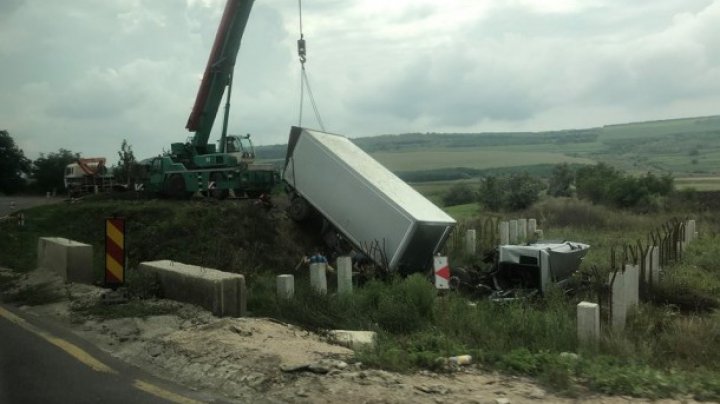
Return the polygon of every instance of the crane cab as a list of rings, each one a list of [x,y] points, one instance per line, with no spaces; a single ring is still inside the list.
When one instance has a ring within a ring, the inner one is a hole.
[[[224,152],[236,158],[238,163],[243,162],[250,164],[254,162],[255,156],[254,146],[253,145],[249,134],[244,136],[230,135],[225,138]]]

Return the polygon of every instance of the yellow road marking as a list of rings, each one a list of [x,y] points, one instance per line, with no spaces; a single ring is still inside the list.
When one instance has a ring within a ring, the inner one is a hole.
[[[0,306],[0,316],[4,317],[14,323],[28,331],[33,333],[41,337],[50,343],[58,347],[82,363],[99,372],[114,373],[118,373],[79,347],[69,342],[54,336],[47,332],[29,323],[25,320],[6,310]]]
[[[201,402],[188,398],[166,390],[154,385],[141,380],[135,380],[134,387],[140,390],[144,391],[157,397],[162,398],[168,401],[179,404],[201,404]]]
[[[124,235],[111,221],[107,221],[107,235],[120,249],[124,248]]]

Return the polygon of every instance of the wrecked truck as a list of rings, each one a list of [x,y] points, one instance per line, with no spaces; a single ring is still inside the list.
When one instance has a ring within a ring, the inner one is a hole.
[[[331,240],[337,236],[349,245],[360,255],[368,258],[380,267],[393,272],[408,273],[423,271],[430,268],[433,256],[441,249],[456,223],[451,217],[391,172],[344,136],[298,127],[291,127],[283,173],[283,177],[290,200],[289,216],[296,221],[303,222],[319,216],[323,224],[321,230],[324,240]]]
[[[489,295],[489,299],[512,299],[544,294],[551,287],[557,287],[565,291],[573,290],[573,275],[578,271],[583,259],[591,246],[587,244],[570,241],[539,241],[520,245],[501,245],[486,258],[486,263],[491,265],[487,270],[476,266],[454,268],[451,283],[455,288],[484,295]]]

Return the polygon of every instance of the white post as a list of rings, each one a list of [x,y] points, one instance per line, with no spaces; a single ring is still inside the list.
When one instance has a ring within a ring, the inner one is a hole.
[[[587,347],[597,345],[600,335],[600,309],[598,304],[584,301],[577,304],[577,334],[580,345]]]
[[[532,218],[528,220],[528,235],[531,237],[535,237],[535,235],[537,228],[537,223],[536,219]]]
[[[624,273],[619,270],[616,274],[610,273],[609,276],[609,281],[613,281],[613,277],[615,274],[615,279],[611,291],[611,305],[612,325],[613,329],[618,330],[624,329],[626,321],[627,312],[625,288]]]
[[[509,244],[513,245],[518,243],[518,221],[516,220],[510,220],[509,223]]]
[[[292,299],[294,296],[294,276],[290,274],[284,274],[282,275],[278,275],[276,279],[277,294],[280,299]]]
[[[523,218],[518,220],[518,235],[519,243],[523,243],[527,242],[528,235],[527,230],[528,225],[527,221],[528,220]]]
[[[639,266],[635,265],[625,265],[625,289],[626,301],[625,301],[627,309],[628,309],[639,304],[639,279],[640,271]]]
[[[660,248],[657,246],[652,246],[651,251],[651,271],[650,269],[652,280],[652,284],[656,284],[660,279],[661,268],[660,265]]]
[[[645,282],[650,282],[651,278],[654,280],[652,277],[653,254],[654,246],[649,247],[644,260],[643,268],[644,274],[644,278]]]
[[[686,228],[686,242],[689,243],[693,241],[696,237],[696,221],[691,219],[687,221]]]
[[[469,229],[466,233],[466,239],[465,237],[466,246],[465,250],[468,255],[475,255],[476,253],[476,230],[474,229]]]
[[[326,263],[310,263],[310,281],[312,289],[316,292],[323,295],[327,293]]]
[[[508,245],[509,243],[509,223],[506,221],[504,221],[499,223],[500,245]]]
[[[337,276],[338,294],[352,294],[352,260],[350,256],[341,256],[337,258]]]

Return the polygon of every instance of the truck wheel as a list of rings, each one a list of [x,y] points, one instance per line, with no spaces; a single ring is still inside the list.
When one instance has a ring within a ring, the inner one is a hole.
[[[180,199],[184,199],[187,193],[185,182],[184,178],[179,174],[174,174],[166,180],[165,185],[165,194],[171,198]]]
[[[288,212],[290,217],[294,220],[299,222],[304,220],[308,218],[311,212],[311,208],[307,201],[303,198],[298,196],[292,199]]]

